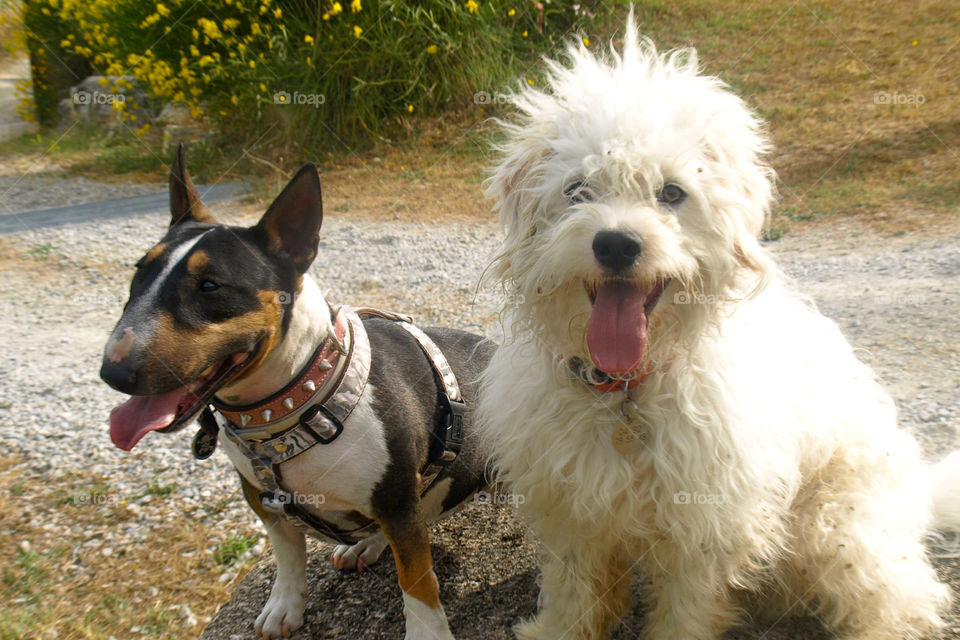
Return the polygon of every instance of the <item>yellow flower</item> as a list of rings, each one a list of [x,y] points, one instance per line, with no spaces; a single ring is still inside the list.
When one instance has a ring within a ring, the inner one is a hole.
[[[236,95],[232,95],[231,98],[231,102],[233,105],[237,105],[238,103],[238,98]]]
[[[330,19],[330,15],[329,13],[326,13],[322,14],[322,19],[326,21],[327,21]]]
[[[438,51],[438,46],[436,45],[428,45],[426,49],[427,53],[432,55],[437,53]]]
[[[354,25],[353,30],[356,38],[360,38],[363,31],[363,30],[360,26],[356,25]]]
[[[196,45],[191,44],[190,47],[190,52],[192,56],[197,57],[199,56],[199,51]]]
[[[248,62],[248,66],[251,68],[255,68],[256,65],[254,60],[249,60]]]
[[[151,127],[150,123],[145,123],[144,125],[137,129],[135,133],[139,137],[141,137],[147,133],[148,133]]]
[[[532,86],[535,85],[535,80],[532,78],[528,78],[527,83]]]
[[[211,39],[219,38],[221,34],[217,23],[212,20],[205,18],[201,18],[196,22],[203,30],[205,36]]]
[[[464,7],[472,14],[476,13],[479,7],[478,3],[474,0],[468,0]]]
[[[162,3],[158,3],[156,6],[156,12],[160,15],[164,17],[168,16],[170,14],[170,10]]]
[[[522,33],[522,37],[526,38],[528,36],[528,32],[529,31],[525,30]]]
[[[412,104],[408,104],[407,109],[408,112],[411,113],[414,111],[414,107]]]
[[[304,36],[304,42],[311,45],[314,44],[314,38],[310,35],[309,34]]]
[[[282,9],[278,7],[274,12],[274,16],[278,19],[282,17]]]
[[[583,41],[584,46],[586,46],[588,47],[590,43],[590,39],[587,37],[583,37],[582,41]]]
[[[260,82],[259,87],[262,93],[266,93],[267,92],[267,88],[265,84],[265,83]]]
[[[356,13],[362,11],[361,0],[352,0],[351,5],[351,9],[352,13]]]
[[[98,79],[98,84],[105,87],[109,82],[109,80],[105,77],[100,77],[99,81]]]
[[[516,10],[511,8],[508,12],[507,16],[512,17],[516,15]]]
[[[914,40],[912,43],[912,46],[916,46],[920,43],[919,42],[918,40]]]

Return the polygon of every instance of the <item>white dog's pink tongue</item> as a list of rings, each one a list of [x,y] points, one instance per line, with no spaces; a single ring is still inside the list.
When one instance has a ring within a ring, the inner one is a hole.
[[[644,356],[647,344],[647,319],[645,313],[647,293],[635,286],[623,281],[612,280],[604,283],[598,288],[587,330],[587,345],[594,365],[603,372],[626,374],[638,368]]]
[[[155,396],[135,396],[113,409],[110,414],[110,431],[111,439],[116,446],[124,450],[131,450],[141,438],[149,432],[169,426],[174,420],[179,403],[189,390],[184,386],[167,393]]]

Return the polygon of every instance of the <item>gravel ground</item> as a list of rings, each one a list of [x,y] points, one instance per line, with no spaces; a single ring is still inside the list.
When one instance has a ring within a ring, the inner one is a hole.
[[[145,494],[148,483],[178,486],[169,503],[199,519],[215,517],[214,525],[256,531],[255,517],[241,504],[234,472],[220,451],[210,460],[196,463],[189,453],[190,434],[151,434],[130,454],[111,446],[105,422],[110,408],[124,398],[98,381],[102,344],[121,311],[133,262],[162,235],[168,216],[160,211],[155,215],[19,233],[0,239],[0,332],[4,337],[0,361],[0,415],[11,428],[0,430],[0,449],[21,455],[33,470],[51,479],[78,469],[110,478],[111,490],[124,497]],[[925,237],[882,237],[852,226],[804,231],[770,244],[784,268],[843,329],[877,371],[901,408],[903,426],[916,434],[931,459],[958,447],[957,427],[960,422],[960,355],[956,317],[960,302],[960,235]],[[319,264],[312,269],[331,301],[378,305],[413,313],[420,323],[454,326],[489,334],[496,332],[488,296],[475,294],[476,282],[497,242],[498,232],[493,223],[428,225],[363,220],[330,213],[322,232]],[[509,638],[509,625],[535,609],[535,547],[506,508],[473,504],[462,513],[434,527],[434,550],[446,608],[457,637],[475,640]],[[402,633],[402,614],[392,559],[359,576],[338,574],[324,561],[325,547],[313,555],[307,629],[296,637],[355,638],[396,638]],[[252,621],[266,597],[273,562],[267,553],[203,635],[210,639],[252,638]],[[6,193],[5,205],[11,212],[66,203],[42,200],[32,177]],[[782,623],[765,638],[820,637],[814,622]],[[148,185],[97,185],[96,194],[120,197],[156,189]],[[260,212],[212,207],[223,221],[252,224]],[[642,625],[642,607],[638,607],[614,638],[637,638]],[[146,534],[151,522],[141,520],[118,534],[115,544]],[[228,493],[232,497],[224,509],[211,516],[201,506]],[[960,567],[942,561],[938,568],[956,585],[960,585]],[[758,627],[733,634],[729,638],[757,638],[767,629]],[[81,189],[63,199],[79,203],[94,193]],[[10,186],[0,178],[0,192]]]

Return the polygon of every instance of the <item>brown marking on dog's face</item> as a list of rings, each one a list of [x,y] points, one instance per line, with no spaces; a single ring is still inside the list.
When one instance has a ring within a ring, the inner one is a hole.
[[[200,274],[205,269],[210,265],[210,256],[202,248],[191,253],[187,261],[187,269],[189,273],[196,275]]]
[[[276,346],[282,333],[281,326],[284,315],[282,292],[272,291],[262,291],[257,295],[262,305],[261,311],[246,314],[237,319],[242,319],[250,331],[259,328],[263,333],[262,341],[258,352],[240,374],[232,381],[234,382],[242,380],[255,371]]]
[[[261,308],[217,323],[204,324],[197,327],[182,326],[168,311],[162,311],[157,314],[156,330],[141,371],[155,389],[159,389],[188,384],[200,376],[213,364],[235,353],[247,352],[260,345],[243,372],[255,370],[276,345],[281,332],[282,310],[274,300],[277,292],[265,291],[258,296],[263,304]]]
[[[167,243],[159,243],[153,247],[147,252],[143,258],[142,263],[144,265],[148,264],[153,261],[159,257],[166,251],[167,247]]]

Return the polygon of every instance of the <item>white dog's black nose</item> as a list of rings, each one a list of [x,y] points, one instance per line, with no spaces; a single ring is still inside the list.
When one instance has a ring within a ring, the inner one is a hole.
[[[593,252],[598,263],[603,267],[616,271],[620,271],[633,266],[640,256],[642,251],[642,243],[640,237],[632,232],[616,231],[600,231],[595,235],[592,245]]]

